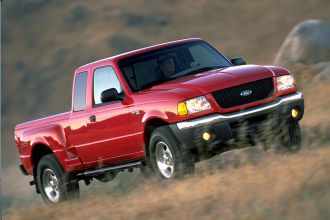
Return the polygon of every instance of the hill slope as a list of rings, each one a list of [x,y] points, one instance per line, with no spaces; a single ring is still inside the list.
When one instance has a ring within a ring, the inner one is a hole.
[[[316,18],[330,21],[330,2],[326,0],[307,1],[303,5],[300,0],[282,1],[269,0],[261,1],[254,0],[247,2],[242,0],[232,1],[160,1],[138,0],[133,2],[128,0],[116,1],[99,0],[97,4],[93,1],[35,0],[22,1],[18,0],[11,0],[2,2],[2,117],[2,163],[5,167],[10,164],[18,164],[17,151],[14,145],[13,136],[14,125],[21,122],[69,110],[71,103],[71,95],[72,75],[75,68],[86,63],[132,49],[176,39],[192,37],[200,37],[204,38],[229,57],[239,55],[245,56],[249,63],[271,64],[278,49],[289,30],[297,23],[305,19]]]
[[[22,176],[17,169],[18,157],[14,144],[13,133],[14,125],[20,122],[68,110],[70,107],[72,75],[75,68],[88,62],[140,47],[177,39],[191,37],[202,37],[228,56],[243,55],[249,63],[271,64],[280,45],[291,28],[302,20],[314,18],[330,21],[330,2],[326,0],[315,0],[302,3],[298,0],[286,1],[282,0],[248,1],[238,0],[210,1],[206,0],[192,1],[162,1],[138,0],[109,1],[105,0],[91,1],[35,0],[5,0],[2,4],[2,119],[2,162],[5,168],[4,173],[3,195],[6,218],[54,218],[72,213],[72,208],[64,209],[60,212],[48,212],[41,204],[41,200],[28,185],[29,178]],[[271,156],[260,164],[243,166],[236,170],[225,170],[219,175],[204,173],[198,174],[181,183],[170,185],[174,187],[174,193],[165,194],[162,187],[148,190],[148,186],[129,184],[128,189],[139,188],[127,197],[127,189],[117,195],[121,198],[117,206],[128,207],[143,205],[146,209],[129,209],[125,216],[132,218],[162,216],[166,217],[179,211],[172,203],[177,192],[184,206],[178,206],[188,212],[180,212],[179,216],[187,214],[191,216],[228,217],[258,218],[271,217],[291,217],[297,213],[306,218],[329,216],[327,209],[329,202],[329,177],[323,173],[329,170],[328,162],[319,159],[329,157],[329,147],[317,149],[315,153],[310,149],[310,145],[319,147],[329,145],[328,130],[330,124],[329,117],[328,99],[329,87],[321,84],[306,88],[306,116],[302,122],[305,138],[305,148],[300,154],[290,157]],[[101,195],[94,197],[95,190],[82,191],[82,201],[74,204],[74,209],[80,212],[82,217],[88,218],[99,214],[107,218],[108,210],[116,201],[117,196],[109,200],[112,192],[125,187],[126,179],[136,183],[138,173],[128,178],[124,177],[107,185],[95,184],[95,188]],[[166,200],[165,207],[171,211],[164,214],[164,207],[159,207],[160,200],[146,201],[144,195],[139,192],[146,192],[147,196],[159,195]],[[322,168],[315,178],[304,187],[301,183],[315,170],[312,166],[316,164]],[[202,188],[195,194],[191,194],[191,187],[195,189],[198,178],[206,179],[202,183],[213,188]],[[246,191],[240,190],[241,172],[245,174],[249,183]],[[256,202],[251,202],[251,197],[258,193],[254,184],[259,184],[262,194],[253,198]],[[120,217],[125,210],[120,209],[111,216]],[[84,207],[95,207],[95,203],[101,207],[90,212]],[[266,184],[279,184],[276,192]],[[252,210],[251,216],[243,216],[245,210]],[[293,184],[296,188],[291,192],[286,186]],[[278,216],[269,214],[269,210],[279,212]],[[222,188],[217,187],[222,184],[224,179],[229,179]],[[243,207],[236,206],[241,198]],[[303,216],[308,211],[312,211],[310,215]],[[215,204],[228,204],[220,207]],[[287,204],[291,209],[286,212]],[[229,212],[223,212],[227,206]],[[243,212],[234,213],[235,209]],[[273,179],[268,180],[270,173]],[[32,205],[23,209],[26,204]],[[281,180],[284,175],[288,179]],[[156,211],[148,211],[148,207]],[[312,157],[305,160],[311,153]]]

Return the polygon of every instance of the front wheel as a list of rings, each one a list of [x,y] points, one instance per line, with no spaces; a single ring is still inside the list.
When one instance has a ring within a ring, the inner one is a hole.
[[[150,141],[150,159],[153,169],[158,176],[162,179],[171,179],[181,177],[186,174],[193,172],[195,168],[195,164],[193,156],[191,152],[181,150],[178,146],[178,142],[174,138],[170,131],[167,127],[159,127],[152,133]]]
[[[74,182],[70,181],[68,173],[63,170],[57,159],[52,153],[41,158],[40,162],[38,163],[37,174],[37,179],[39,188],[42,198],[46,204],[56,204],[64,201],[70,199],[79,198],[79,185],[77,181]]]
[[[300,149],[301,145],[301,131],[300,127],[299,122],[295,121],[291,121],[283,128],[281,138],[280,140],[281,144],[281,148],[278,150],[283,151],[292,152],[296,152]]]

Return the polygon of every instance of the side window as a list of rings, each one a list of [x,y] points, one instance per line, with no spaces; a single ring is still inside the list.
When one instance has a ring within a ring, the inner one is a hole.
[[[86,107],[86,92],[87,76],[87,72],[83,72],[78,74],[77,74],[75,79],[74,94],[74,103],[73,110],[76,111],[81,111],[85,109]]]
[[[115,72],[113,68],[109,66],[105,67],[103,67],[99,68],[94,71],[93,90],[94,98],[94,105],[101,104],[101,93],[106,90],[109,89],[114,88],[120,93],[122,92],[122,88]]]

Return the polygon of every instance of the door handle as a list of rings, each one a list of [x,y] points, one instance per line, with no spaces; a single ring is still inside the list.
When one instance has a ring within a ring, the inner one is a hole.
[[[88,117],[87,121],[88,125],[89,123],[93,123],[96,122],[96,116],[94,115],[92,115]]]

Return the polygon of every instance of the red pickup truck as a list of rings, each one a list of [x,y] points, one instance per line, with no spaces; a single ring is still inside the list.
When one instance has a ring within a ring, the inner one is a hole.
[[[118,172],[139,167],[145,176],[154,175],[162,179],[173,179],[194,171],[195,163],[234,148],[243,147],[262,139],[264,133],[279,142],[286,150],[298,150],[301,138],[299,123],[304,111],[304,102],[302,94],[296,87],[293,76],[286,69],[273,66],[246,65],[243,58],[237,57],[229,60],[202,39],[194,38],[160,44],[107,58],[79,67],[74,74],[71,111],[64,113],[20,124],[15,127],[15,139],[22,164],[19,166],[23,174],[34,176],[30,184],[36,186],[36,190],[47,204],[54,204],[79,196],[79,181],[83,180],[88,185],[94,177],[102,182],[112,180]],[[243,139],[249,141],[239,142]]]

